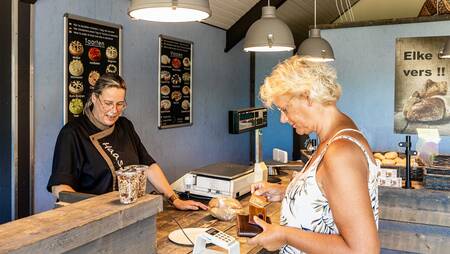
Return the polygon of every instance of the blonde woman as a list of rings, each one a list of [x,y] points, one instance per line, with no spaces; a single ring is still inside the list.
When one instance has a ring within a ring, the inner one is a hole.
[[[316,133],[320,141],[320,145],[302,171],[295,176],[286,188],[276,184],[260,183],[252,185],[252,192],[258,195],[265,195],[272,202],[282,202],[280,225],[268,224],[258,218],[254,218],[264,231],[257,236],[249,240],[249,244],[258,244],[269,250],[280,249],[280,253],[380,253],[380,244],[377,233],[378,215],[378,192],[376,179],[377,167],[368,143],[353,121],[336,107],[336,103],[341,94],[341,89],[336,80],[336,71],[326,63],[313,63],[298,56],[294,56],[277,65],[271,75],[265,79],[260,91],[261,98],[267,107],[274,105],[281,111],[281,123],[289,123],[299,135]]]

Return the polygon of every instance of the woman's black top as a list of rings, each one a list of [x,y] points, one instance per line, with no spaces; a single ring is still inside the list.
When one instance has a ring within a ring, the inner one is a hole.
[[[154,159],[150,156],[142,143],[131,122],[126,117],[120,117],[112,127],[102,131],[95,126],[84,114],[73,121],[67,123],[61,130],[58,136],[55,148],[51,175],[46,189],[51,193],[51,187],[55,185],[65,184],[71,186],[75,191],[94,194],[103,194],[117,189],[115,171],[127,165],[140,164],[150,165],[155,163]]]

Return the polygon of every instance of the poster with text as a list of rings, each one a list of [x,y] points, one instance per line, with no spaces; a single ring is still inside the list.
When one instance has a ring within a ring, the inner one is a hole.
[[[64,19],[65,28],[64,36],[64,123],[82,115],[84,106],[87,101],[91,91],[99,77],[105,73],[121,73],[121,42],[122,26],[105,22],[77,16],[70,14],[65,14]]]
[[[417,133],[416,128],[431,128],[438,129],[441,135],[450,135],[450,100],[449,81],[450,59],[440,58],[440,53],[449,37],[418,37],[416,38],[399,38],[396,40],[395,93],[394,128],[396,133],[413,134]]]
[[[192,125],[192,54],[193,44],[192,42],[171,37],[160,35],[159,40],[159,54],[158,99],[158,127],[162,129]]]

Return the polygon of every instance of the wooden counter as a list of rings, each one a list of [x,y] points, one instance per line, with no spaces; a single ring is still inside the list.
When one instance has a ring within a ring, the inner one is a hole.
[[[146,195],[133,204],[124,205],[119,202],[119,192],[112,192],[106,194],[87,199],[73,204],[0,225],[0,253],[19,253],[23,254],[52,253],[155,253],[156,214],[162,210],[162,197],[153,195]]]
[[[379,234],[382,246],[382,253],[386,251],[390,253],[394,251],[413,253],[449,253],[450,245],[450,192],[421,189],[405,189],[385,187],[379,187],[379,201],[380,209]],[[171,242],[168,238],[168,234],[178,228],[175,222],[172,218],[176,218],[179,223],[185,228],[194,227],[215,227],[238,239],[240,243],[241,253],[267,253],[260,246],[251,246],[246,243],[247,238],[236,236],[236,221],[225,222],[216,220],[205,211],[178,211],[164,203],[164,211],[157,216],[157,253],[183,254],[192,252],[192,247],[181,246]],[[271,203],[268,208],[268,213],[274,223],[279,223],[281,203]],[[239,201],[244,207],[248,207],[249,194]],[[289,175],[281,175],[282,184],[288,184]],[[420,187],[417,182],[413,186]]]
[[[437,191],[425,189],[405,189],[385,187],[379,187],[379,196],[380,208],[379,235],[383,248],[400,252],[417,253],[450,253],[450,192],[446,191]]]
[[[211,216],[207,211],[179,211],[164,203],[164,211],[158,214],[157,219],[157,253],[164,254],[180,254],[191,253],[193,248],[180,245],[171,242],[168,238],[169,233],[175,230],[179,229],[176,223],[172,218],[175,218],[183,228],[198,227],[214,227],[236,238],[240,243],[240,254],[251,253],[269,253],[262,248],[263,247],[250,245],[246,243],[248,238],[237,236],[236,220],[228,221],[220,221]],[[271,216],[272,223],[279,223],[280,211],[281,203],[271,203],[267,208],[267,213],[270,218]],[[244,208],[248,209],[249,193],[239,200]],[[281,176],[282,184],[287,184],[290,179],[286,176]]]

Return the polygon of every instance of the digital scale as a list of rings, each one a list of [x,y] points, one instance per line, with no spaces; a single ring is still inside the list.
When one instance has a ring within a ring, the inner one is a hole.
[[[192,171],[185,175],[174,183],[172,185],[173,189],[179,192],[183,192],[208,197],[212,197],[225,196],[235,198],[242,196],[249,192],[252,184],[256,181],[260,181],[264,179],[258,179],[253,166],[243,165],[231,163],[218,163],[210,165]]]

